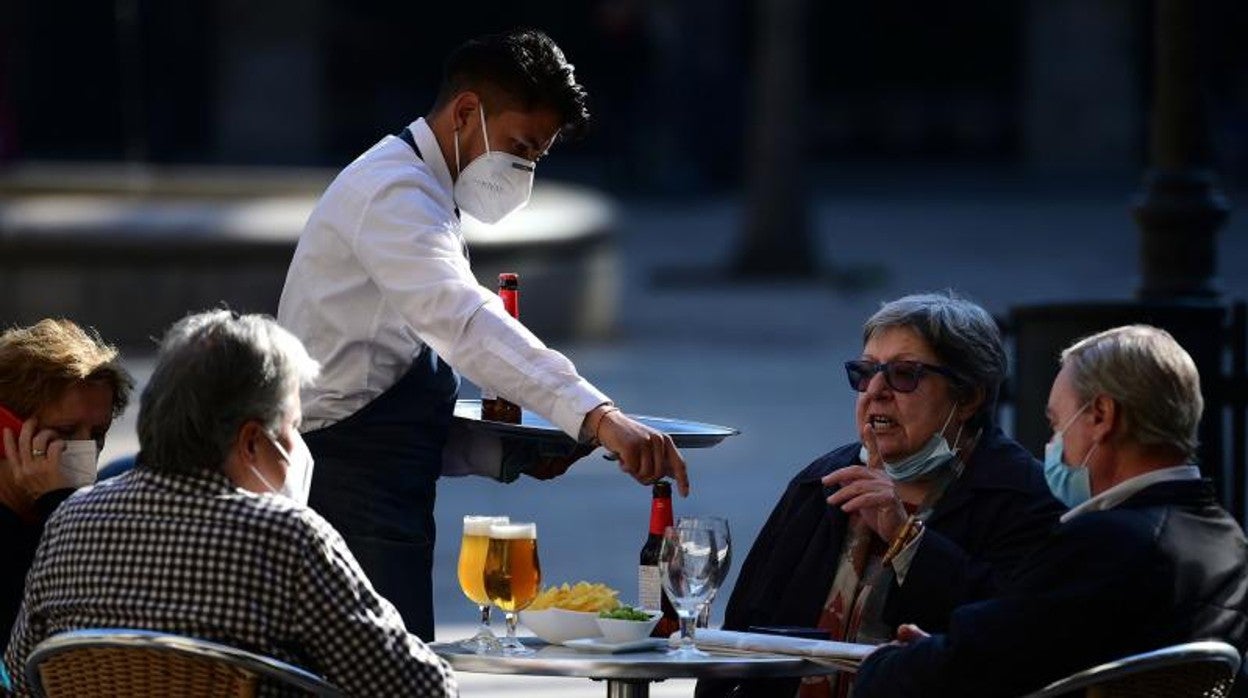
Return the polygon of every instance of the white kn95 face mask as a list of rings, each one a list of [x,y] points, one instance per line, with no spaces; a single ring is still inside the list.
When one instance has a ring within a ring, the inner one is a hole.
[[[528,203],[531,195],[536,163],[505,152],[490,150],[483,106],[478,109],[486,151],[460,170],[459,132],[455,136],[455,151],[457,176],[453,193],[456,204],[461,211],[486,224],[494,224]]]

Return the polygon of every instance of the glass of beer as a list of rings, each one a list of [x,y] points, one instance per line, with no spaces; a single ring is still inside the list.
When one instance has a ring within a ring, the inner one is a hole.
[[[511,656],[532,654],[533,650],[524,646],[515,636],[516,614],[530,604],[539,593],[541,578],[540,563],[538,558],[536,523],[497,523],[490,526],[489,544],[485,562],[484,583],[486,594],[491,601],[506,613],[507,636],[501,643],[503,654]]]
[[[458,578],[461,589],[468,599],[477,604],[480,615],[480,626],[476,635],[459,643],[463,648],[474,650],[477,654],[500,651],[500,644],[490,627],[490,600],[485,591],[484,584],[485,563],[489,546],[490,526],[496,523],[509,523],[509,518],[505,516],[485,516],[469,515],[463,517],[463,534],[458,564]]]

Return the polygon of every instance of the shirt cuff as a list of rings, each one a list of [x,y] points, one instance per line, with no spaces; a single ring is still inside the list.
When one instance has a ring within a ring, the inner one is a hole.
[[[555,406],[551,421],[566,434],[580,441],[582,425],[588,413],[600,405],[611,402],[609,398],[586,380],[580,378],[578,382],[563,390]]]
[[[892,562],[899,586],[903,585],[909,567],[926,532],[925,528],[908,544],[896,555]]]

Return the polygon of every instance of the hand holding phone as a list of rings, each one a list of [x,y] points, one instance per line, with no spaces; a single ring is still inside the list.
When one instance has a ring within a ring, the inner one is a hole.
[[[10,410],[0,404],[0,454],[13,470],[12,474],[19,489],[25,492],[31,503],[45,493],[72,485],[61,467],[61,458],[65,445],[53,430],[47,429],[40,430],[32,419],[32,428],[23,436],[24,422]]]

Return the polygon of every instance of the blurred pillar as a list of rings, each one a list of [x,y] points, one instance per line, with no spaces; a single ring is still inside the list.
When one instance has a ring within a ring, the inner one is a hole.
[[[1177,298],[1214,300],[1221,295],[1216,283],[1216,233],[1229,215],[1229,206],[1212,169],[1212,146],[1203,83],[1200,10],[1208,5],[1205,0],[1155,0],[1154,33],[1155,40],[1154,93],[1151,118],[1150,169],[1145,177],[1144,190],[1132,211],[1141,233],[1141,261],[1142,281],[1136,295],[1145,300]]]
[[[808,155],[814,143],[806,118],[809,89],[806,78],[807,0],[763,0],[757,3],[757,50],[746,161],[748,194],[745,237],[734,261],[734,272],[746,276],[779,277],[814,276],[820,267],[812,242],[808,177]]]
[[[114,4],[114,17],[116,25],[119,60],[119,73],[121,85],[122,117],[125,159],[132,163],[142,163],[149,159],[150,153],[145,115],[145,99],[142,34],[140,23],[138,0],[116,0]]]
[[[1141,100],[1137,54],[1139,3],[1133,0],[1027,0],[1023,28],[1025,40],[1022,111],[1022,150],[1028,166],[1064,170],[1111,169],[1125,170],[1136,166],[1140,156],[1140,122],[1138,106]]]
[[[322,26],[326,12],[324,0],[275,0],[259,3],[236,0],[218,0],[218,68],[216,89],[216,153],[227,162],[245,164],[306,164],[314,161],[322,146],[323,88]]]

